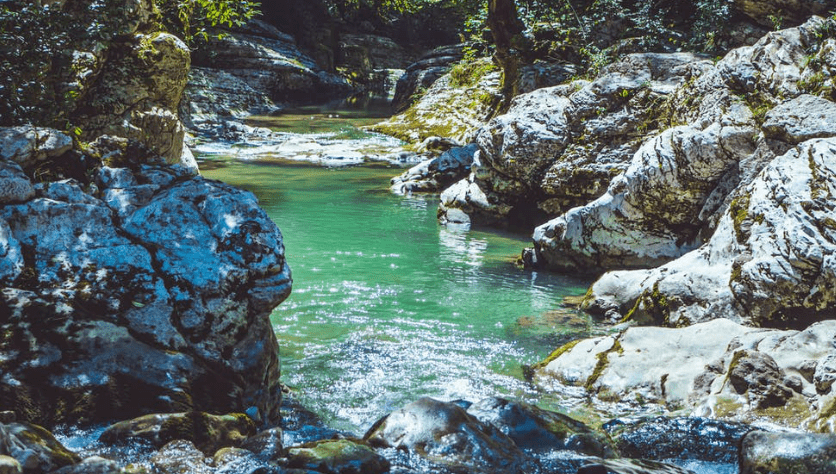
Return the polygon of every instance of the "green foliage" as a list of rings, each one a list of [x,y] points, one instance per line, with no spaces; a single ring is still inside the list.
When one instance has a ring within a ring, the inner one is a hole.
[[[176,35],[192,46],[196,40],[205,40],[209,37],[211,28],[224,27],[228,28],[241,26],[254,17],[260,14],[260,2],[245,0],[154,0],[160,14],[161,22],[166,31]]]

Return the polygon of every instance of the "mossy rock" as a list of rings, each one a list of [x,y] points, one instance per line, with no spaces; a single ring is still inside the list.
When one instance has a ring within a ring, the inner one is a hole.
[[[17,460],[25,472],[29,473],[42,472],[49,472],[81,461],[80,457],[66,448],[55,438],[51,432],[40,426],[27,423],[10,423],[8,424],[0,424],[0,445],[8,448],[6,454]]]
[[[307,444],[289,449],[288,462],[288,467],[313,470],[327,474],[382,474],[390,470],[390,462],[378,454],[371,447],[346,439],[340,440],[325,440]]]
[[[117,423],[107,428],[100,436],[100,441],[107,443],[115,443],[124,442],[130,439],[143,439],[160,448],[172,440],[185,440],[193,442],[198,449],[210,455],[223,447],[238,446],[250,436],[256,434],[256,426],[247,415],[238,413],[223,415],[213,415],[202,412],[191,411],[191,412],[167,414],[152,414]]]

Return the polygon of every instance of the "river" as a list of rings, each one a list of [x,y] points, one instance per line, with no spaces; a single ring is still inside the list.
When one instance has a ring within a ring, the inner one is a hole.
[[[437,195],[397,196],[388,190],[389,179],[404,169],[384,161],[335,168],[289,160],[279,145],[256,157],[251,151],[244,159],[202,154],[200,164],[203,175],[251,190],[282,231],[294,282],[292,295],[273,312],[271,317],[280,344],[284,381],[303,405],[319,414],[332,427],[360,434],[381,416],[421,396],[473,400],[492,395],[505,395],[539,402],[542,395],[523,379],[521,366],[543,359],[562,342],[591,333],[592,325],[586,317],[562,305],[563,296],[584,294],[589,282],[581,279],[524,270],[514,262],[529,241],[526,235],[487,229],[443,227],[436,222]],[[308,112],[257,121],[279,131],[318,120]],[[331,112],[320,116],[340,136],[350,135],[356,119],[347,114],[341,123]],[[369,138],[362,133],[353,133],[362,140]],[[287,154],[298,153],[291,146]]]

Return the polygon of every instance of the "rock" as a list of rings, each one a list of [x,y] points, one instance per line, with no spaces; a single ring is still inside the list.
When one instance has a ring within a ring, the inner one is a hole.
[[[830,391],[833,384],[836,379],[836,354],[825,357],[816,363],[813,378],[817,392],[826,393]]]
[[[138,34],[130,38],[123,53],[116,55],[106,62],[77,111],[72,117],[75,123],[81,124],[82,139],[91,141],[102,135],[113,135],[137,140],[171,164],[181,163],[184,129],[177,116],[176,111],[186,84],[190,61],[189,49],[180,39],[167,33],[156,33],[147,35]]]
[[[97,456],[93,456],[85,459],[79,463],[63,467],[53,472],[56,474],[122,474],[126,473],[117,462]]]
[[[23,202],[30,199],[36,194],[32,183],[17,163],[10,161],[0,161],[0,204],[15,203]]]
[[[34,168],[39,162],[62,155],[71,149],[73,144],[70,136],[57,130],[48,128],[29,126],[20,126],[16,127],[0,127],[0,159],[15,162],[24,168]]]
[[[470,143],[476,129],[484,124],[489,117],[499,96],[499,73],[486,57],[474,65],[475,74],[465,84],[457,84],[448,74],[436,80],[420,100],[404,112],[376,125],[372,126],[371,130],[390,135],[412,143],[419,143],[432,136],[444,137],[459,143]]]
[[[829,10],[827,0],[771,0],[767,1],[747,0],[734,0],[733,4],[736,10],[744,14],[758,23],[765,26],[774,28],[777,20],[783,27],[801,23],[813,15],[825,15]]]
[[[388,472],[390,468],[390,462],[367,446],[345,439],[340,440],[326,440],[288,449],[288,467],[306,469],[329,474],[382,474]]]
[[[257,455],[258,457],[266,459],[268,461],[276,461],[285,455],[283,444],[282,435],[282,429],[277,427],[265,430],[249,437],[240,444],[241,448],[246,449]]]
[[[735,352],[728,373],[729,382],[739,394],[748,394],[749,400],[759,408],[764,408],[772,406],[783,406],[792,395],[792,390],[783,385],[784,375],[773,358],[767,354],[756,351],[741,350]]]
[[[802,331],[767,330],[742,326],[723,318],[682,328],[631,327],[615,335],[573,341],[533,368],[535,382],[560,392],[562,386],[582,387],[602,401],[617,401],[639,405],[657,403],[670,409],[683,409],[695,415],[716,417],[735,416],[740,420],[773,419],[786,426],[804,426],[813,422],[826,431],[831,414],[828,395],[817,390],[816,385],[803,377],[812,361],[819,363],[834,355],[835,320],[829,320],[817,323]],[[796,376],[801,385],[799,393],[782,385],[787,376]]]
[[[5,466],[13,472],[17,468],[21,468],[25,472],[49,472],[73,464],[80,462],[80,458],[68,450],[47,430],[39,426],[27,423],[0,424],[0,454],[3,458],[10,457],[17,461],[17,465],[7,459],[3,459]]]
[[[100,436],[100,441],[111,444],[122,443],[135,439],[145,440],[157,447],[161,447],[171,441],[184,440],[194,443],[196,447],[208,455],[214,453],[223,447],[238,446],[248,437],[256,433],[256,426],[245,414],[228,414],[222,416],[199,412],[188,412],[186,413],[154,414],[116,423],[108,427]]]
[[[212,474],[214,470],[212,469],[210,459],[208,458],[189,441],[177,440],[167,444],[157,453],[151,458],[150,462],[157,472],[164,474],[179,474],[183,473],[196,474]]]
[[[740,474],[807,474],[832,472],[836,471],[836,436],[832,435],[801,433],[770,433],[759,431],[753,431],[744,437],[741,444],[740,469]]]
[[[496,428],[480,421],[456,404],[438,401],[430,398],[422,398],[386,416],[374,424],[363,437],[372,447],[386,447],[409,451],[434,464],[450,470],[483,473],[512,473],[525,472],[526,456],[511,439]]]
[[[522,449],[538,452],[545,452],[559,450],[570,450],[593,456],[613,457],[615,452],[606,437],[596,433],[584,424],[560,413],[548,411],[526,403],[506,400],[499,398],[488,398],[479,401],[467,408],[467,413],[476,417],[479,421],[494,426],[508,436]]]
[[[216,452],[213,457],[212,464],[214,465],[216,474],[257,474],[284,473],[278,467],[264,463],[258,455],[245,449],[226,447]]]
[[[24,258],[22,270],[4,268],[0,304],[0,326],[5,336],[0,343],[4,358],[0,364],[6,375],[0,383],[1,405],[17,411],[21,418],[46,424],[119,419],[157,412],[250,410],[264,421],[277,420],[280,397],[278,347],[268,317],[270,311],[289,294],[291,282],[279,231],[259,206],[254,196],[218,182],[208,181],[177,168],[137,165],[134,170],[103,168],[99,191],[107,202],[87,193],[73,180],[38,185],[35,198],[24,203],[0,206],[0,222],[8,223],[6,253],[13,256],[17,245]],[[170,236],[182,236],[174,243]]]
[[[191,74],[184,99],[183,114],[192,128],[201,131],[215,121],[218,116],[241,115],[247,113],[267,113],[277,108],[276,102],[291,101],[320,102],[347,95],[351,92],[351,87],[344,79],[320,69],[314,60],[300,51],[292,38],[261,20],[251,20],[245,27],[232,31],[218,31],[222,37],[210,36],[207,46],[198,50],[193,54],[195,69]]]
[[[371,34],[341,34],[340,39],[339,49],[342,59],[337,65],[355,70],[368,72],[372,70],[391,69],[405,69],[411,61],[407,52],[390,38]]]
[[[836,174],[831,157],[836,153],[836,138],[808,140],[772,161],[747,185],[738,190],[720,219],[716,230],[705,245],[664,266],[649,271],[613,272],[603,275],[591,288],[587,307],[596,312],[612,308],[632,319],[672,325],[691,324],[720,316],[755,325],[786,327],[803,327],[813,321],[832,317],[836,303],[831,283],[836,277],[836,261],[829,257],[836,249],[831,205],[826,197],[836,192]]]
[[[710,196],[740,160],[754,152],[751,137],[755,134],[750,115],[742,113],[725,118],[726,126],[715,123],[702,131],[688,126],[672,128],[646,143],[639,149],[627,170],[612,181],[605,195],[583,207],[573,209],[562,216],[535,229],[533,238],[538,261],[563,271],[584,271],[617,268],[637,268],[657,266],[680,256],[697,247],[700,228],[705,224],[698,219]]]
[[[728,463],[737,463],[740,442],[744,435],[755,429],[748,425],[726,422],[700,417],[657,417],[649,419],[629,420],[612,420],[602,427],[614,440],[622,456],[655,460],[678,459],[694,459],[704,461]]]
[[[477,132],[476,138],[481,154],[481,166],[474,170],[469,180],[476,183],[498,211],[508,210],[505,214],[483,216],[482,211],[474,215],[479,222],[511,221],[527,225],[545,220],[545,216],[556,216],[575,206],[581,205],[602,195],[613,177],[624,171],[642,141],[661,127],[659,104],[690,76],[698,74],[711,64],[701,57],[686,53],[666,54],[645,53],[629,55],[623,60],[607,67],[602,75],[593,82],[581,81],[540,89],[515,97],[507,113],[495,118]],[[439,207],[441,216],[452,207],[466,210],[474,206],[466,202],[450,202]]]
[[[423,92],[428,90],[435,81],[449,71],[452,65],[460,61],[463,56],[463,44],[438,47],[427,53],[414,63],[407,66],[402,76],[398,79],[392,103],[392,107],[396,112],[401,113],[414,103]]]
[[[459,180],[467,175],[474,160],[474,155],[477,149],[476,144],[471,144],[464,147],[451,148],[437,157],[418,164],[399,176],[392,179],[391,184],[391,189],[398,194],[407,194],[413,192],[433,192],[442,190],[450,184]]]
[[[836,103],[825,99],[807,94],[785,101],[766,113],[764,122],[762,126],[766,136],[784,141],[795,145],[814,138],[823,138],[836,136]]]
[[[23,470],[21,464],[15,459],[9,456],[4,455],[0,455],[0,474],[22,474]]]
[[[670,464],[654,461],[630,459],[613,459],[611,460],[602,460],[598,463],[585,466],[578,470],[578,474],[693,474],[689,470]]]

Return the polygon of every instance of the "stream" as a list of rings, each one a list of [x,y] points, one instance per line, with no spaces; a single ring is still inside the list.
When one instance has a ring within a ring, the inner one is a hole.
[[[328,167],[292,159],[298,148],[278,145],[256,155],[230,157],[217,150],[199,155],[202,174],[250,190],[281,229],[294,279],[293,293],[271,316],[281,349],[282,379],[302,405],[319,414],[329,426],[360,435],[382,416],[422,396],[474,400],[495,394],[538,402],[542,395],[523,379],[521,364],[536,363],[568,339],[588,335],[593,329],[587,317],[561,305],[564,296],[584,294],[590,281],[519,269],[515,262],[529,236],[493,230],[441,226],[436,222],[437,195],[397,196],[388,191],[389,180],[404,169],[386,160]],[[356,136],[357,148],[388,139],[356,130],[355,123],[368,124],[367,119],[331,112],[320,114],[317,134],[287,139],[289,145],[312,139],[321,143],[333,140],[326,135]],[[318,121],[309,113],[254,119],[281,132]]]
[[[389,180],[411,165],[400,141],[358,129],[382,118],[377,113],[309,109],[274,117],[255,117],[249,122],[263,138],[240,143],[218,142],[199,143],[195,148],[202,175],[252,191],[283,233],[286,256],[293,273],[293,294],[270,314],[280,348],[283,383],[288,386],[282,442],[286,446],[342,435],[362,436],[379,418],[425,395],[445,401],[479,399],[496,396],[518,399],[586,421],[577,400],[565,400],[524,380],[523,365],[539,362],[567,341],[607,332],[582,313],[564,304],[564,297],[583,295],[591,281],[580,278],[521,269],[516,262],[522,248],[530,244],[529,235],[485,228],[442,226],[436,221],[438,194],[399,196],[389,191]],[[60,427],[54,432],[65,446],[85,456],[98,455],[146,466],[155,451],[143,443],[113,446],[96,441],[106,426],[86,428]],[[671,459],[696,474],[737,474],[736,464]]]

